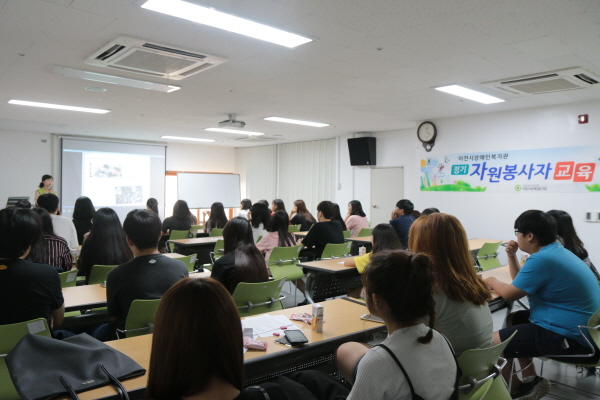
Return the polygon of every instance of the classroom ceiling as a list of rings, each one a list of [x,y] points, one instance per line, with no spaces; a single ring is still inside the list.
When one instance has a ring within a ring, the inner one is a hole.
[[[246,130],[263,132],[280,140],[263,142],[267,144],[322,139],[348,134],[387,131],[413,127],[425,120],[600,99],[600,85],[591,88],[515,98],[499,104],[484,105],[433,90],[437,85],[460,84],[506,98],[482,86],[482,82],[579,66],[600,77],[600,0],[585,0],[188,0],[193,2],[315,39],[310,43],[292,49],[142,9],[143,0],[0,0],[0,129],[140,140],[163,141],[162,134],[215,139],[214,145],[242,147],[259,143],[237,141],[239,135],[203,131],[234,113],[247,124]],[[225,57],[228,62],[178,82],[83,64],[83,60],[108,42],[123,35]],[[46,72],[51,64],[181,86],[180,91],[164,93],[74,79]],[[12,99],[109,109],[113,112],[102,115],[40,109],[7,104]],[[314,128],[264,121],[269,115],[329,123],[330,127]],[[85,91],[88,86],[102,86],[107,92]]]

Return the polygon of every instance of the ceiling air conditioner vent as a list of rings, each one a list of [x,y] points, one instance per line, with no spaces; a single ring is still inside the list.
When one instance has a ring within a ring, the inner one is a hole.
[[[497,81],[485,82],[481,85],[492,88],[503,93],[509,93],[513,95],[512,97],[520,97],[534,94],[538,94],[578,89],[583,89],[599,83],[600,79],[580,67],[571,68],[548,72],[540,74],[536,74],[504,79]]]
[[[226,62],[225,58],[180,48],[175,48],[138,39],[122,36],[108,43],[93,54],[84,61],[87,64],[152,76],[161,77],[172,80],[180,80]]]
[[[246,137],[242,137],[233,139],[233,140],[243,142],[247,142],[258,143],[275,141],[279,140],[283,140],[283,138],[279,138],[266,136],[248,136]]]

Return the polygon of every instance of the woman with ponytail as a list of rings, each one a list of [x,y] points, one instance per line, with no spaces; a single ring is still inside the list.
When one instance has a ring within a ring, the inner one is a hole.
[[[457,355],[468,349],[489,347],[492,343],[493,322],[488,302],[491,298],[491,293],[487,285],[476,273],[465,230],[459,220],[450,214],[435,213],[419,217],[412,225],[409,232],[409,247],[414,253],[427,253],[433,259],[434,291],[436,318],[436,329],[449,339]]]
[[[362,275],[363,284],[365,288],[367,306],[370,313],[383,319],[389,334],[388,338],[380,345],[370,348],[363,344],[351,342],[343,344],[336,352],[336,365],[347,380],[354,383],[348,400],[371,399],[397,399],[411,398],[411,387],[413,398],[417,395],[425,399],[449,399],[455,395],[457,368],[452,349],[446,339],[439,333],[433,329],[435,322],[434,280],[432,260],[425,254],[412,255],[405,251],[396,250],[379,252],[371,257],[371,263]],[[422,321],[428,321],[429,326],[425,325]]]

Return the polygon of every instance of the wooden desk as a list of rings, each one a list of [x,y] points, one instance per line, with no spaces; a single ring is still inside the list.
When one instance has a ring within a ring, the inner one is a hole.
[[[178,253],[161,253],[165,256],[171,258],[179,258],[184,257],[186,256]]]
[[[216,241],[223,238],[222,236],[214,237],[188,238],[189,239],[178,239],[168,240],[167,243],[174,243],[176,248],[179,247],[183,248],[184,247],[190,247],[202,245],[204,246],[211,245],[215,245]]]
[[[106,289],[100,286],[100,284],[96,284],[94,285],[87,285],[63,288],[62,291],[65,303],[65,311],[74,311],[101,307],[105,307],[107,303]]]
[[[185,255],[197,254],[198,265],[206,264],[211,262],[210,253],[214,248],[215,243],[220,239],[224,239],[222,236],[206,237],[183,239],[168,240],[167,243],[173,243],[174,247],[173,252]]]
[[[348,289],[360,287],[361,283],[360,275],[355,267],[348,267],[343,265],[344,258],[338,258],[334,259],[299,263],[298,266],[302,267],[310,271],[307,275],[305,296],[308,303],[312,303],[336,296],[347,294]]]
[[[250,350],[245,353],[244,358],[246,373],[246,386],[259,382],[280,373],[285,373],[288,368],[299,367],[311,368],[316,359],[321,358],[325,364],[333,360],[333,352],[340,344],[350,341],[365,340],[373,333],[383,330],[385,326],[379,323],[361,320],[360,316],[368,312],[366,306],[347,301],[342,298],[321,303],[324,307],[324,313],[325,321],[322,333],[313,332],[310,325],[299,321],[293,321],[302,331],[310,342],[303,346],[292,348],[274,342],[278,337],[260,338],[269,343],[267,351]],[[152,335],[145,335],[116,341],[107,342],[107,344],[129,356],[137,362],[144,368],[149,369]],[[89,400],[117,396],[114,387],[106,386],[79,394],[80,400]],[[139,391],[140,396],[147,383],[148,372],[145,375],[124,381],[123,385],[129,391]],[[270,312],[271,315],[284,315],[289,318],[292,314],[302,312],[311,313],[311,305]]]
[[[372,242],[372,236],[366,236],[364,237],[359,237],[349,238],[345,238],[345,241],[349,241],[357,243],[366,243],[371,244]]]
[[[476,238],[474,239],[470,239],[468,240],[469,244],[469,250],[473,251],[475,250],[479,250],[486,243],[496,243],[498,242],[507,243],[507,241],[488,239],[484,239]]]
[[[494,277],[505,283],[511,283],[512,280],[508,266],[504,266],[484,271],[481,274],[484,279],[488,277]],[[506,306],[510,306],[511,303],[505,300],[494,291],[492,289],[492,295],[493,299],[489,302],[490,310],[495,311]]]
[[[308,231],[303,231],[301,232],[292,232],[297,238],[301,238],[305,237],[308,233]]]

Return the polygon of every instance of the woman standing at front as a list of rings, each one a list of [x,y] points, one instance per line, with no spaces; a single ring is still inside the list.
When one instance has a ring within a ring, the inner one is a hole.
[[[39,189],[36,190],[34,199],[36,200],[34,202],[37,206],[37,201],[40,195],[49,193],[53,194],[57,193],[52,189],[53,185],[53,177],[50,175],[43,175],[41,181],[39,185]]]

